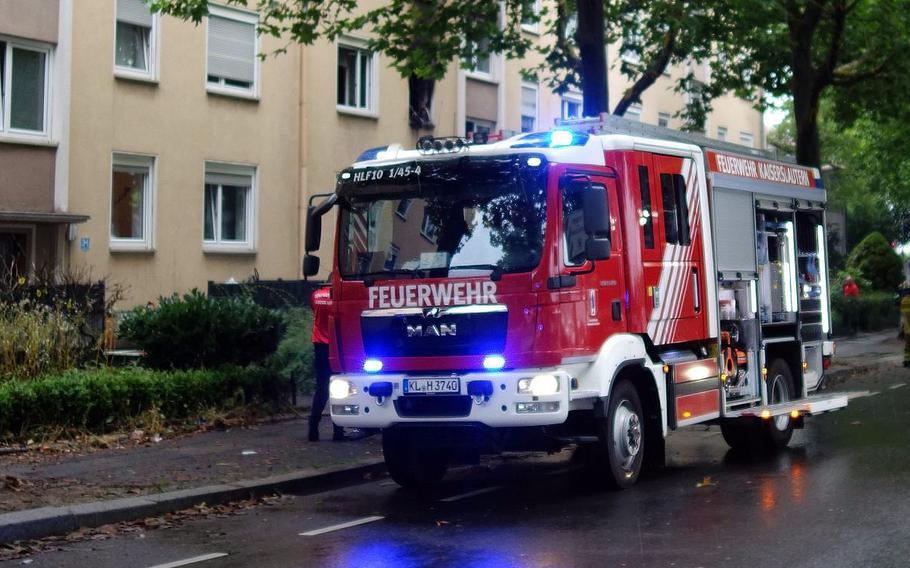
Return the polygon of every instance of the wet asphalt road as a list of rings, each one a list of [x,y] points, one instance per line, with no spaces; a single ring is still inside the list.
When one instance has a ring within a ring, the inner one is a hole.
[[[885,376],[867,377],[850,385],[850,390],[868,390],[872,394],[852,400],[847,410],[812,418],[784,453],[764,459],[740,458],[728,452],[717,428],[697,427],[674,433],[668,441],[669,468],[620,493],[604,491],[577,469],[568,452],[553,456],[507,457],[484,468],[464,468],[451,473],[433,494],[417,495],[400,490],[388,479],[309,496],[286,496],[276,504],[233,517],[194,521],[179,527],[68,545],[66,549],[30,556],[30,567],[149,567],[196,559],[186,566],[205,568],[241,567],[492,567],[635,566],[699,567],[778,566],[797,567],[910,566],[910,372],[898,370]],[[4,568],[22,564],[22,559],[0,564]]]

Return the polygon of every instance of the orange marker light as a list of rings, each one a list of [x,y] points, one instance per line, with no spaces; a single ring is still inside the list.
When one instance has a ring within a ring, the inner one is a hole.
[[[664,373],[668,373],[670,369],[669,365],[665,365],[667,364],[663,365],[663,371]]]
[[[769,410],[763,410],[760,415],[762,419],[769,419],[771,416],[771,414]]]
[[[767,368],[765,367],[764,366],[761,370],[761,372],[763,376],[767,376],[768,372]]]
[[[689,411],[684,411],[682,416],[684,417],[682,418],[690,418],[692,415],[693,414]]]
[[[807,361],[803,361],[802,364],[803,370],[808,369],[809,365]]]
[[[791,418],[796,419],[798,419],[800,415],[799,411],[797,410],[792,410],[790,414]]]

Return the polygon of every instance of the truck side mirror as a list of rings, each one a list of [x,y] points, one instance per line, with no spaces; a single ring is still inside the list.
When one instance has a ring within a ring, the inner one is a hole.
[[[318,250],[321,244],[322,221],[322,217],[314,214],[316,208],[310,205],[307,209],[307,220],[305,240],[305,251],[310,252]]]
[[[592,261],[609,259],[611,250],[610,234],[611,230],[609,206],[606,188],[600,185],[591,185],[589,182],[583,192],[583,210],[585,231],[588,237],[585,246],[585,253],[587,258]]]
[[[303,261],[303,273],[305,277],[310,277],[315,275],[318,273],[320,266],[320,258],[314,255],[306,254]]]

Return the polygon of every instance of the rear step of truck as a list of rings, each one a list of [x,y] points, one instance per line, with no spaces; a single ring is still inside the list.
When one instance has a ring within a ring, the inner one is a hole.
[[[769,418],[786,414],[796,413],[795,417],[803,415],[814,415],[837,410],[847,406],[848,394],[813,395],[803,399],[770,405],[766,405],[728,411],[724,416],[728,418],[751,417]]]

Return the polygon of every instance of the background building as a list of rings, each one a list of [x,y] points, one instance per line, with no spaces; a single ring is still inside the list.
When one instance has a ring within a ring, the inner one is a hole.
[[[475,62],[469,71],[453,63],[445,77],[436,83],[431,113],[433,130],[414,130],[409,126],[407,85],[384,56],[366,50],[366,32],[304,47],[291,45],[284,54],[258,59],[257,53],[270,54],[286,43],[256,33],[257,14],[216,4],[200,25],[150,13],[142,0],[0,0],[0,40],[4,101],[0,131],[0,260],[26,267],[48,264],[94,274],[127,286],[127,305],[144,303],[161,295],[205,286],[207,281],[244,280],[255,274],[268,279],[299,277],[306,204],[312,195],[333,191],[336,171],[350,164],[364,149],[396,143],[412,146],[420,135],[512,134],[550,128],[556,120],[580,115],[581,93],[553,94],[545,85],[523,81],[520,70],[537,64],[533,52],[526,61],[512,61],[495,54]],[[707,136],[763,148],[762,116],[745,101],[729,96],[717,100],[705,126]],[[685,97],[673,91],[673,80],[689,69],[673,69],[646,92],[625,117],[675,128]],[[330,218],[325,218],[322,277],[328,274],[334,225]],[[610,99],[614,103],[628,84],[613,64],[609,79]],[[537,26],[525,26],[529,38],[545,42]],[[614,64],[620,55],[611,45],[607,60]]]

